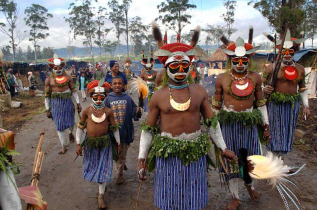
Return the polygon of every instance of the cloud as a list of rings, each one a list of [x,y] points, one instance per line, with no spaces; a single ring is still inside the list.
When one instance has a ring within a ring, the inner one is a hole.
[[[57,48],[66,47],[72,37],[69,33],[70,29],[68,23],[66,23],[64,17],[68,15],[68,9],[69,5],[74,0],[57,0],[51,1],[37,0],[33,0],[32,3],[36,3],[45,6],[54,17],[49,19],[48,23],[50,36],[44,40],[39,41],[39,45],[43,47],[50,47]],[[254,41],[258,43],[268,40],[261,34],[264,32],[270,32],[271,30],[267,21],[259,12],[251,6],[247,5],[247,1],[237,1],[237,5],[235,13],[235,20],[233,27],[239,30],[231,36],[230,39],[235,40],[240,36],[247,41],[248,35],[248,30],[250,25],[254,25]],[[194,1],[190,2],[197,4],[197,8],[187,11],[192,17],[190,21],[192,23],[185,26],[182,33],[187,33],[198,25],[200,25],[202,29],[208,25],[206,24],[225,26],[225,23],[221,17],[221,14],[225,13],[225,8],[219,3],[215,3],[211,6],[208,0],[202,2]],[[149,24],[160,15],[157,8],[158,2],[157,0],[133,0],[133,4],[130,5],[129,14],[129,18],[131,19],[136,16],[140,16],[142,20],[143,24]],[[9,38],[2,33],[0,33],[0,47],[2,47],[9,44]],[[83,37],[78,37],[72,41],[72,44],[78,47],[82,47]],[[22,16],[22,18],[18,27],[21,32],[30,29],[26,26]],[[19,44],[21,48],[26,50],[27,46],[32,44],[27,38]],[[115,30],[113,30],[108,34],[107,38],[112,41],[116,40]],[[30,3],[26,1],[18,2],[19,6],[24,7],[22,11],[24,11],[25,7],[30,6]],[[96,8],[100,5],[107,8],[107,1],[102,1],[100,0],[98,5],[94,3]],[[110,20],[105,23],[107,28],[114,27]],[[204,41],[206,34],[202,33],[200,43],[204,43]],[[168,30],[169,37],[176,34],[174,31]],[[161,31],[168,29],[160,23]],[[120,39],[122,44],[125,44],[125,40],[123,36]],[[0,20],[3,19],[0,15]]]

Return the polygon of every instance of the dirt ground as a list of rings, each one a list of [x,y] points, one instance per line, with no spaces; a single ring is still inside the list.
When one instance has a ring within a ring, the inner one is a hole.
[[[16,175],[16,179],[18,187],[28,186],[30,183],[33,163],[35,152],[41,131],[44,129],[45,133],[43,147],[42,149],[45,153],[39,186],[44,199],[48,204],[48,209],[53,210],[63,209],[68,210],[79,209],[84,210],[97,209],[97,203],[98,185],[84,180],[82,176],[82,156],[75,161],[75,143],[69,145],[67,153],[64,155],[57,154],[60,148],[60,144],[54,124],[52,120],[47,118],[43,112],[39,114],[36,114],[23,123],[12,124],[4,119],[7,117],[3,115],[5,128],[13,128],[16,135],[16,150],[22,154],[14,159],[23,166],[20,167],[21,173]],[[300,121],[299,128],[307,132],[304,136],[295,142],[298,142],[293,152],[286,156],[285,160],[286,164],[293,166],[299,166],[305,163],[306,167],[298,174],[290,179],[297,184],[299,189],[294,191],[301,203],[301,209],[316,209],[317,203],[316,197],[317,193],[316,187],[317,183],[316,175],[317,167],[317,161],[315,149],[317,140],[316,135],[317,100],[313,100],[311,104],[313,117],[306,122]],[[124,174],[125,181],[123,185],[119,186],[115,185],[117,173],[114,167],[111,181],[107,186],[105,196],[105,201],[110,209],[134,209],[136,201],[139,184],[136,174],[136,169],[140,134],[139,127],[141,121],[135,122],[135,141],[131,145],[128,152],[127,163],[128,170]],[[265,181],[256,181],[255,186],[262,195],[260,202],[252,202],[243,186],[243,183],[240,184],[240,194],[241,204],[239,209],[284,209],[284,205],[276,189],[272,189]],[[230,198],[230,194],[225,188],[221,188],[218,172],[213,171],[208,174],[209,190],[209,206],[205,209],[223,209]],[[153,202],[153,183],[154,173],[151,173],[148,180],[143,183],[139,205],[139,209],[155,209]],[[44,108],[44,100],[35,105],[39,108]],[[85,107],[90,104],[90,99],[81,106]],[[18,113],[23,112],[22,109],[11,113]],[[292,204],[290,209],[296,209]]]

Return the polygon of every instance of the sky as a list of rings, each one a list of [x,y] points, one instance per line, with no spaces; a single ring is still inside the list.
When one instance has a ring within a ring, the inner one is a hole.
[[[71,2],[77,2],[74,0],[53,0],[49,1],[45,0],[16,0],[19,10],[21,13],[21,20],[18,26],[20,32],[25,38],[19,45],[24,51],[28,45],[32,46],[32,43],[28,39],[28,29],[23,19],[25,17],[24,10],[32,4],[39,4],[45,7],[54,16],[48,22],[49,32],[50,36],[45,39],[40,41],[39,44],[42,48],[45,47],[59,48],[66,47],[70,42],[77,47],[83,47],[82,38],[79,37],[72,41],[72,35],[68,23],[65,22],[64,17],[68,17],[68,8]],[[267,21],[259,12],[251,6],[247,5],[248,0],[238,0],[235,13],[235,20],[233,27],[239,30],[231,36],[231,40],[235,40],[240,36],[246,40],[248,37],[248,30],[251,25],[254,27],[254,42],[257,43],[267,41],[262,32],[272,32]],[[190,0],[189,2],[196,5],[197,9],[193,9],[187,12],[192,16],[191,23],[185,26],[182,33],[187,33],[198,25],[202,28],[206,27],[207,24],[212,25],[218,25],[225,26],[225,22],[221,19],[221,14],[225,13],[225,8],[224,8],[221,0]],[[156,0],[133,0],[129,10],[129,18],[131,19],[136,16],[140,16],[144,24],[150,24],[153,20],[159,16],[157,5],[162,1]],[[1,48],[9,43],[9,38],[2,33],[0,33],[0,46]],[[99,0],[100,3],[95,3],[95,6],[101,5],[107,8],[107,0]],[[108,34],[107,38],[111,40],[115,40],[115,33],[113,31]],[[200,43],[203,44],[206,35],[202,34],[200,39]],[[106,27],[114,27],[110,21],[106,21]],[[174,32],[169,30],[168,33],[169,36],[175,34]],[[4,21],[2,13],[0,14],[0,21]],[[121,44],[125,44],[124,38],[122,36]],[[165,30],[163,25],[160,30]],[[22,32],[27,31],[26,34]]]

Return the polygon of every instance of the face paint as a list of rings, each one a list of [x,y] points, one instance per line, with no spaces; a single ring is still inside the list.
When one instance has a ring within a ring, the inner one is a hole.
[[[293,59],[294,53],[295,55],[295,50],[292,48],[283,48],[281,54],[282,52],[283,58],[283,62],[288,63],[286,62],[291,62]]]
[[[241,57],[232,57],[231,60],[231,65],[232,69],[238,73],[242,73],[245,72],[248,66],[249,58],[245,56]]]
[[[97,105],[101,105],[105,99],[105,94],[103,93],[94,93],[92,96],[92,102]]]
[[[54,74],[58,75],[56,76],[61,76],[63,73],[64,69],[60,66],[54,66],[53,69]]]
[[[170,79],[171,78],[174,82],[178,82],[177,83],[186,81],[190,72],[189,70],[190,64],[190,62],[184,60],[182,61],[176,61],[169,64],[167,68],[167,73]]]

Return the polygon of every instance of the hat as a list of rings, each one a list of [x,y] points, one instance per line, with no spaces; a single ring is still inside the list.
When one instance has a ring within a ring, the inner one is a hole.
[[[153,31],[153,35],[158,44],[159,51],[158,49],[155,53],[155,54],[163,65],[166,66],[170,63],[175,61],[188,60],[189,63],[192,59],[193,59],[196,53],[196,51],[194,48],[198,41],[200,32],[200,27],[197,27],[192,38],[190,45],[184,44],[185,43],[180,43],[180,38],[178,38],[177,42],[168,44],[167,43],[166,33],[165,35],[163,43],[162,35],[160,31],[160,30],[155,22],[153,22],[152,25]]]
[[[87,85],[87,93],[89,94],[93,92],[108,92],[108,91],[110,88],[111,87],[109,83],[101,81],[101,84],[99,84],[100,82],[99,80],[95,80],[91,82]]]
[[[58,57],[57,54],[54,54],[53,58],[52,58],[48,60],[49,62],[48,66],[51,68],[53,68],[55,66],[59,66],[64,67],[66,65],[63,58]]]
[[[110,60],[109,65],[111,69],[117,62],[116,60]]]
[[[260,47],[261,46],[254,47],[250,44],[248,43],[244,43],[244,40],[240,37],[238,37],[235,43],[232,43],[228,45],[226,49],[221,49],[229,56],[239,56],[239,57],[247,55],[254,55],[255,51],[259,49]]]

